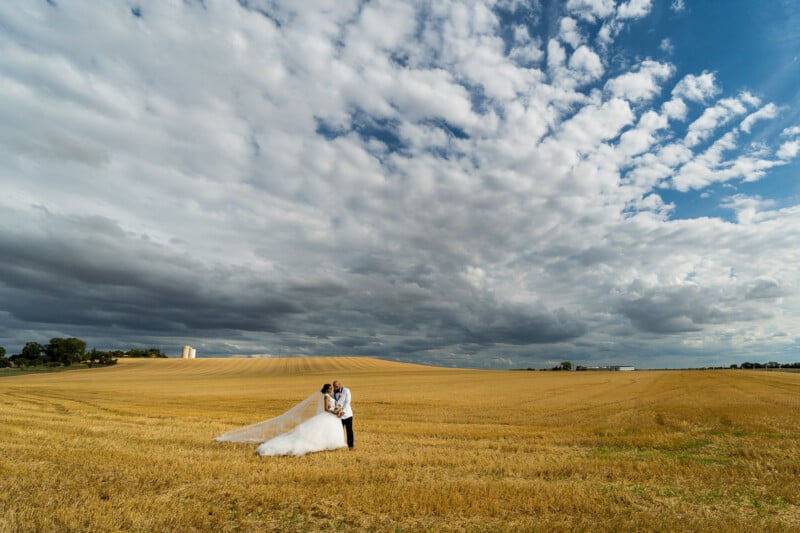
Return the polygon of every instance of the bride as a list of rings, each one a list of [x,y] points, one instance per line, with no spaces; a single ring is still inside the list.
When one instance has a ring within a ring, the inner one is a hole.
[[[345,447],[346,443],[340,419],[336,411],[335,401],[331,395],[332,389],[331,384],[325,384],[319,393],[315,393],[285,413],[277,417],[227,432],[215,439],[221,442],[237,442],[260,443],[255,452],[262,456],[294,455],[298,456],[313,452],[335,449]]]

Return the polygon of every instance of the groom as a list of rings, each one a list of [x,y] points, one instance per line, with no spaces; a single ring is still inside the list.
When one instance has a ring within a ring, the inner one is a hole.
[[[353,429],[353,414],[351,406],[351,394],[349,389],[342,386],[339,380],[333,381],[334,397],[337,407],[340,407],[342,412],[340,417],[347,436],[347,443],[349,448],[352,449],[354,444]]]

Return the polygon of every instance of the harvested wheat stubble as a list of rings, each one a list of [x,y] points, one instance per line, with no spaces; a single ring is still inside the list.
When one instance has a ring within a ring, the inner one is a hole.
[[[443,369],[364,358],[122,360],[118,366],[87,371],[3,378],[0,382],[0,531],[62,530],[119,531],[397,530],[479,531],[488,530],[786,531],[800,529],[800,496],[795,488],[800,470],[800,374],[751,371],[523,372]],[[258,458],[252,445],[213,442],[212,438],[226,430],[279,414],[337,377],[352,390],[357,449],[314,454],[297,458]]]

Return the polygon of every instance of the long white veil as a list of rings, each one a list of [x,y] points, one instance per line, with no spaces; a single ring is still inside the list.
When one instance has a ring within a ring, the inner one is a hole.
[[[316,392],[284,413],[276,417],[250,425],[228,431],[219,436],[215,440],[221,442],[261,443],[271,439],[276,436],[290,431],[303,422],[324,411],[323,404],[324,394]]]

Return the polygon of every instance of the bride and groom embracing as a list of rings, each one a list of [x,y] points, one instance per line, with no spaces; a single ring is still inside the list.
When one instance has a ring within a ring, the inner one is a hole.
[[[350,390],[342,385],[339,380],[334,380],[333,385],[325,383],[319,393],[313,394],[285,413],[277,417],[227,432],[215,439],[221,442],[238,442],[259,443],[256,453],[263,456],[302,455],[313,452],[338,449],[346,446],[353,449],[353,416]],[[345,442],[345,431],[348,438]]]

